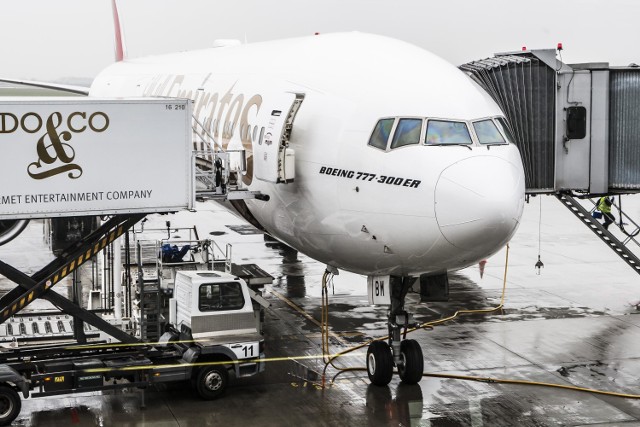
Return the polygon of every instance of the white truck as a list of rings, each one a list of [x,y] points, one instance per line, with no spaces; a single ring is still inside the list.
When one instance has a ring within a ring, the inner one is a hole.
[[[21,408],[20,393],[26,398],[132,387],[146,388],[153,384],[189,380],[198,395],[204,399],[216,399],[225,389],[231,376],[237,378],[255,375],[265,370],[264,340],[261,334],[261,308],[251,298],[259,299],[243,280],[223,272],[201,271],[178,271],[175,277],[174,294],[170,301],[170,320],[158,343],[108,344],[73,346],[51,346],[0,352],[0,425],[9,425],[18,415]]]

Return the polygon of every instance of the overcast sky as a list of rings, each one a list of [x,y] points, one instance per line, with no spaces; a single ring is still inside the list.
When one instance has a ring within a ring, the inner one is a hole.
[[[124,24],[126,41],[130,57],[209,47],[217,38],[236,38],[250,42],[323,33],[354,30],[391,36],[418,45],[443,57],[456,65],[500,52],[518,50],[523,46],[530,48],[554,48],[559,41],[564,45],[563,58],[565,62],[610,62],[612,66],[640,62],[640,0],[297,0],[119,0],[120,15]],[[93,77],[113,60],[113,25],[110,0],[0,0],[0,76],[42,80],[52,80],[68,77]]]

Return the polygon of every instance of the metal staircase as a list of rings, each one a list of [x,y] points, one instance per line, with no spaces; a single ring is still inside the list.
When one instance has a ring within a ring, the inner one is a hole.
[[[591,212],[579,203],[574,197],[567,193],[556,193],[556,197],[584,224],[640,275],[640,260],[629,248],[627,244],[632,241],[638,244],[635,238],[640,228],[636,223],[636,230],[632,233],[627,233],[624,229],[624,225],[622,221],[613,223],[610,225],[615,225],[619,227],[624,234],[628,236],[623,242],[613,235],[609,230],[605,229],[601,223],[592,217]],[[620,210],[620,216],[630,220],[624,213]]]

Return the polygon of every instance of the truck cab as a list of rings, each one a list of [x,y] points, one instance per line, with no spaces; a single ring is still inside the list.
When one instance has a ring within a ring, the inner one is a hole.
[[[173,296],[169,303],[169,328],[160,341],[165,342],[178,341],[182,343],[193,343],[183,356],[183,363],[203,366],[197,369],[220,368],[214,375],[214,383],[221,383],[222,389],[226,385],[227,377],[230,372],[237,378],[251,376],[264,371],[264,340],[261,334],[261,305],[269,304],[250,289],[244,280],[227,273],[215,271],[177,271],[175,278]],[[204,398],[208,393],[197,390]]]

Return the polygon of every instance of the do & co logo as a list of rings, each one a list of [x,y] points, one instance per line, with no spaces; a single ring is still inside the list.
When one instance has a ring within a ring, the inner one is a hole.
[[[75,160],[76,153],[70,142],[74,135],[89,131],[98,133],[103,132],[109,127],[109,116],[103,112],[95,112],[89,115],[85,112],[74,112],[65,117],[61,112],[54,112],[44,119],[39,113],[29,112],[21,116],[3,111],[0,115],[0,134],[9,134],[22,131],[28,134],[40,135],[36,144],[37,160],[28,165],[27,172],[34,179],[43,179],[67,172],[70,179],[77,179],[83,174],[82,167]]]

